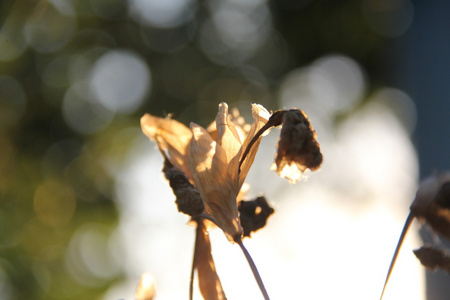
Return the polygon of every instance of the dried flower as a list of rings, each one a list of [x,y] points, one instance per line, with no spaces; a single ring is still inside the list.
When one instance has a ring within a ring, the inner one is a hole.
[[[245,157],[253,142],[261,136],[272,127],[282,126],[280,137],[278,144],[278,149],[274,164],[271,169],[277,172],[278,176],[288,179],[290,183],[295,183],[304,177],[304,173],[307,169],[314,171],[319,169],[323,159],[319,145],[316,140],[316,134],[311,125],[306,115],[302,110],[295,109],[289,110],[281,110],[274,112],[266,124],[255,135],[243,155]]]
[[[305,113],[299,110],[288,110],[283,115],[283,124],[280,135],[277,154],[273,168],[282,177],[288,179],[290,183],[294,183],[302,179],[304,172],[308,169],[313,171],[319,168],[323,159],[319,146],[316,140],[316,134],[312,127]]]
[[[174,120],[155,117],[147,114],[142,117],[141,122],[144,133],[157,143],[160,149],[174,167],[182,171],[199,192],[203,201],[206,212],[225,233],[230,241],[241,238],[243,230],[240,224],[236,199],[256,154],[260,141],[260,137],[255,141],[245,158],[242,158],[242,154],[254,136],[270,117],[270,113],[263,107],[252,103],[252,114],[254,121],[246,136],[245,131],[238,123],[232,121],[240,119],[235,116],[229,115],[227,103],[220,103],[219,109],[214,126],[210,126],[208,130],[194,123],[190,124],[190,130],[182,124]]]
[[[450,274],[450,255],[446,251],[429,246],[422,246],[422,247],[413,251],[416,256],[421,262],[423,266],[432,271],[434,271],[438,268]]]
[[[159,118],[146,114],[141,119],[142,130],[152,140],[156,142],[165,159],[163,171],[176,197],[176,201],[179,211],[190,215],[197,224],[196,239],[191,277],[190,298],[192,300],[192,285],[195,269],[198,275],[200,290],[205,299],[226,299],[212,259],[210,243],[204,222],[207,218],[220,227],[230,241],[238,244],[242,250],[265,299],[270,299],[255,265],[242,241],[242,235],[246,236],[264,226],[268,217],[273,213],[273,209],[268,205],[264,197],[260,197],[253,201],[241,201],[238,209],[237,201],[247,175],[256,155],[262,137],[271,127],[284,125],[278,145],[279,149],[276,159],[277,171],[280,176],[287,178],[292,182],[299,180],[306,169],[317,170],[322,162],[322,155],[318,144],[315,139],[315,135],[305,114],[299,110],[278,111],[271,115],[262,105],[252,104],[252,112],[253,122],[251,126],[247,125],[236,109],[229,113],[227,103],[220,103],[218,113],[214,122],[206,129],[194,123],[190,123],[190,129],[175,120]],[[287,169],[293,171],[288,174]]]
[[[410,208],[412,213],[421,221],[430,225],[435,232],[450,240],[450,173],[442,173],[440,174],[436,174],[426,179],[421,183],[417,192],[416,197]]]
[[[384,292],[392,272],[403,242],[410,227],[415,218],[424,223],[430,225],[434,232],[450,240],[450,173],[446,172],[439,174],[435,174],[423,180],[420,184],[413,202],[410,207],[410,212],[404,225],[390,264],[380,299],[383,298]],[[429,268],[436,268],[431,266],[438,260],[444,265],[443,270],[448,266],[448,256],[439,250],[428,247],[424,247],[414,252],[424,265]]]

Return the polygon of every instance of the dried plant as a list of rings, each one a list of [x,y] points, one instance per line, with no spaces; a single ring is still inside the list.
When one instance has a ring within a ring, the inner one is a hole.
[[[410,212],[403,228],[392,259],[389,268],[383,288],[380,299],[382,299],[388,282],[391,275],[400,250],[407,233],[415,218],[417,218],[421,223],[429,225],[436,234],[450,240],[450,172],[433,175],[423,180],[420,184],[414,200],[410,207]],[[440,249],[430,246],[424,246],[414,251],[414,253],[423,265],[428,269],[433,271],[439,268],[450,274],[450,257],[446,250]]]
[[[237,110],[229,112],[227,103],[221,103],[215,121],[206,129],[192,122],[189,128],[170,118],[162,118],[146,114],[141,119],[142,130],[151,140],[155,141],[164,158],[163,171],[176,197],[176,203],[179,211],[190,216],[197,226],[190,289],[190,299],[193,299],[193,280],[196,270],[201,294],[206,300],[226,299],[225,295],[214,265],[209,237],[207,231],[212,226],[217,226],[223,231],[230,242],[238,244],[243,252],[265,299],[269,297],[255,265],[242,241],[243,237],[250,237],[251,233],[265,226],[267,219],[274,211],[263,196],[251,201],[243,201],[243,184],[256,155],[262,137],[273,127],[282,126],[274,168],[279,175],[294,183],[301,179],[306,169],[318,170],[322,162],[322,156],[319,145],[316,140],[316,135],[305,113],[296,109],[276,111],[272,114],[259,104],[252,104],[252,112],[253,122],[251,126],[245,123]]]

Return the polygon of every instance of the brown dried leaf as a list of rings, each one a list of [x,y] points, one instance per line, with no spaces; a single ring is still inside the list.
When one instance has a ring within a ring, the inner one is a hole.
[[[265,197],[261,196],[254,200],[248,201],[243,201],[239,202],[239,206],[240,218],[241,224],[244,230],[244,236],[250,237],[251,232],[256,231],[265,226],[269,216],[274,213],[274,209],[269,206]]]
[[[203,221],[199,220],[197,223],[196,237],[193,268],[197,270],[200,291],[204,299],[209,300],[225,300],[226,297],[219,278],[216,271],[214,261],[211,252],[211,245],[207,230]]]
[[[189,180],[183,172],[172,165],[166,157],[165,157],[163,170],[162,170],[172,189],[176,197],[176,201],[178,211],[184,213],[193,217],[197,216],[204,211],[204,205],[199,192],[190,182]]]
[[[416,256],[420,261],[423,266],[432,271],[434,271],[438,268],[450,274],[450,255],[442,250],[440,249],[434,248],[430,246],[422,246],[422,247],[413,251]]]

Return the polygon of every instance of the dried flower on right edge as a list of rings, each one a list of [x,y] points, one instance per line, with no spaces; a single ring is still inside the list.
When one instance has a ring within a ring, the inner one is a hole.
[[[387,285],[395,264],[403,242],[410,227],[414,220],[417,219],[423,224],[429,226],[437,237],[442,237],[450,241],[450,172],[444,172],[439,174],[435,174],[423,180],[420,184],[413,202],[410,207],[410,212],[406,220],[390,264],[380,298],[382,299]],[[414,250],[414,253],[424,267],[432,271],[440,269],[450,274],[450,255],[448,249],[442,249],[429,245],[425,245],[418,249]]]

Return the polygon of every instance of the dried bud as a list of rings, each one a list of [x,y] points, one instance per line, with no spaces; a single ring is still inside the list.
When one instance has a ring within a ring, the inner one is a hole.
[[[241,157],[239,166],[241,166],[256,141],[273,127],[282,126],[278,147],[277,155],[272,169],[276,171],[278,175],[289,180],[290,183],[295,183],[303,178],[303,173],[308,169],[314,171],[319,169],[323,159],[319,145],[316,140],[316,134],[306,116],[301,110],[295,109],[289,110],[280,110],[273,113],[265,125],[255,134],[253,138],[247,146]]]
[[[240,219],[244,232],[244,236],[250,237],[251,232],[257,231],[259,229],[265,226],[267,220],[270,215],[274,213],[274,209],[268,205],[265,197],[261,196],[251,201],[241,201],[238,208],[240,213]]]
[[[169,180],[169,183],[176,197],[176,203],[179,211],[193,217],[198,215],[204,211],[204,205],[199,192],[189,181],[183,172],[176,168],[165,158],[164,164],[163,171],[167,180]]]
[[[141,277],[135,292],[134,296],[136,300],[153,300],[155,296],[155,289],[154,280],[153,276],[149,273],[143,273]]]
[[[415,199],[410,208],[411,212],[420,220],[425,222],[430,225],[435,232],[450,240],[450,173],[443,173],[441,174],[434,175],[422,181],[417,192]]]
[[[303,177],[303,173],[308,169],[313,171],[319,168],[323,159],[319,145],[316,140],[316,135],[306,115],[301,110],[290,110],[283,113],[283,123],[278,144],[278,152],[275,160],[276,168],[274,168],[280,176],[288,179],[291,183],[295,183]]]
[[[430,246],[424,246],[420,248],[413,251],[416,256],[420,261],[423,266],[432,271],[434,271],[438,268],[450,274],[450,258],[449,254],[440,249],[437,249]]]

